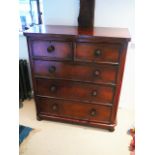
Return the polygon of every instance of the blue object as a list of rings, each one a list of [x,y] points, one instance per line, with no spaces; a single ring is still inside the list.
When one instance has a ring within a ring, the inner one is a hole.
[[[32,128],[21,125],[19,125],[19,143],[20,145],[23,141],[29,134],[33,129]]]

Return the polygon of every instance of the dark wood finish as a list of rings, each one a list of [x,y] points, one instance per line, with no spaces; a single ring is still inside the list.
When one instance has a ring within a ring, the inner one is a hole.
[[[124,68],[127,49],[128,41],[130,41],[130,37],[126,29],[108,28],[91,28],[85,29],[72,26],[46,26],[45,25],[32,27],[29,31],[25,31],[24,34],[27,38],[29,53],[35,100],[36,104],[37,116],[38,120],[45,119],[55,121],[66,122],[85,125],[107,129],[113,131],[116,124],[117,112],[122,82]]]
[[[78,26],[81,27],[93,27],[94,25],[94,14],[95,0],[80,0],[80,6],[78,20]]]
[[[99,122],[98,122],[83,120],[70,118],[57,116],[55,115],[43,114],[41,114],[39,115],[40,119],[44,119],[53,121],[62,122],[68,123],[77,124],[85,126],[89,126],[99,128],[106,129],[110,131],[110,132],[114,131],[114,129],[116,125],[115,123],[111,124],[113,123],[109,123],[105,122],[107,123],[101,122],[103,123]]]
[[[33,56],[38,56],[51,57],[57,59],[57,58],[60,59],[60,58],[65,59],[71,59],[72,57],[72,43],[70,42],[61,42],[53,41],[52,39],[47,41],[33,40],[31,44],[33,51]]]
[[[75,26],[70,26],[52,25],[39,25],[31,27],[29,30],[27,30],[23,33],[27,36],[35,37],[36,39],[41,38],[52,37],[51,39],[54,37],[62,38],[63,39],[67,37],[68,38],[73,38],[74,40],[74,37],[81,39],[86,38],[87,40],[87,42],[89,42],[88,39],[93,39],[98,41],[96,42],[100,42],[103,40],[107,40],[111,42],[118,42],[122,41],[122,42],[126,41],[130,41],[130,36],[128,30],[125,28],[117,28],[103,27],[85,28],[79,28]]]
[[[88,44],[84,43],[78,43],[77,46],[76,55],[76,59],[87,60],[94,62],[98,61],[113,62],[119,62],[119,55],[121,50],[121,46],[120,45],[110,44],[94,44],[86,43]]]
[[[37,97],[38,104],[37,104],[39,112],[42,114],[49,115],[54,115],[59,117],[63,117],[75,119],[91,121],[98,122],[104,122],[106,123],[110,121],[109,119],[111,114],[111,107],[109,106],[94,105],[92,104],[80,102],[71,101],[67,101],[58,99],[51,99],[39,97]]]
[[[110,83],[115,84],[116,82],[116,78],[118,67],[119,66],[109,65],[104,65],[88,64],[81,64],[70,62],[65,62],[49,61],[35,60],[34,63],[34,72],[37,78],[38,77],[50,78],[63,79],[67,79],[77,81],[84,81],[96,83]]]
[[[52,79],[54,80],[44,79],[36,79],[37,88],[36,90],[36,94],[38,95],[49,96],[59,98],[70,99],[75,100],[82,100],[92,102],[111,103],[112,105],[114,93],[114,87],[110,86],[104,86],[93,84],[89,84],[78,82],[74,82],[62,80],[58,80]]]

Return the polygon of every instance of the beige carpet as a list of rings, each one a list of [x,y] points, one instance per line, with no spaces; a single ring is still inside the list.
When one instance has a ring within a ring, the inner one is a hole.
[[[55,122],[49,121],[37,121],[35,115],[35,109],[34,100],[25,101],[23,107],[19,111],[20,124],[28,126],[35,129],[21,145],[20,148],[20,155],[130,155],[128,148],[131,138],[127,133],[127,130],[130,128],[134,121],[134,112],[135,111],[123,108],[119,109],[118,114],[118,124],[114,132],[110,132],[102,129],[98,129],[89,127],[85,127],[81,126]]]

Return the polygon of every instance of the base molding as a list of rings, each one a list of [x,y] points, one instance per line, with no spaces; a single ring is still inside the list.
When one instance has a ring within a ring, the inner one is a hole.
[[[104,123],[90,121],[82,120],[75,119],[62,117],[56,116],[47,115],[43,114],[39,114],[37,117],[37,120],[49,120],[59,122],[65,123],[69,123],[77,125],[77,124],[79,125],[83,125],[93,127],[104,129],[109,130],[111,132],[113,132],[115,129],[116,124]]]

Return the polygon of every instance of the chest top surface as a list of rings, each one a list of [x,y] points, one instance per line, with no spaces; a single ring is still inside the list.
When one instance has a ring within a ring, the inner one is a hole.
[[[127,28],[121,28],[103,27],[85,28],[80,28],[76,26],[72,26],[54,25],[37,25],[32,27],[28,30],[24,31],[24,35],[26,36],[43,35],[52,35],[50,34],[58,35],[62,35],[79,36],[86,36],[97,37],[114,38],[119,38],[127,40],[125,41],[130,41],[130,36],[129,32]]]

